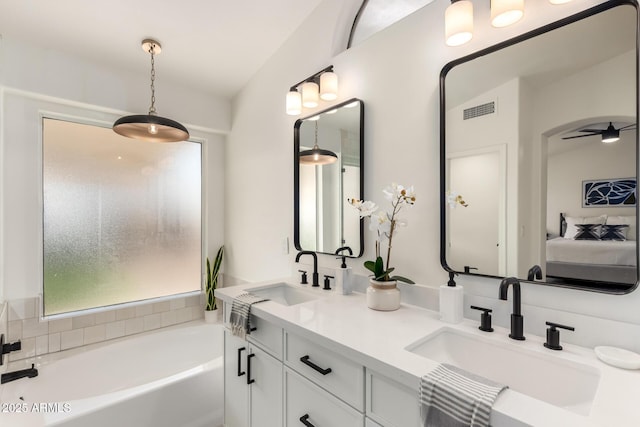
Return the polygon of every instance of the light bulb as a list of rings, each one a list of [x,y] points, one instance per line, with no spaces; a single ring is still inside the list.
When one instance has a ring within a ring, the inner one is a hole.
[[[302,84],[302,105],[307,108],[314,108],[318,106],[319,90],[318,84],[314,82],[306,82]]]
[[[156,135],[158,133],[158,129],[156,125],[154,124],[150,124],[148,127],[148,132],[151,134]]]
[[[296,90],[292,90],[286,94],[286,113],[289,115],[297,115],[301,114],[302,110],[302,98],[300,93]]]
[[[337,99],[338,95],[338,76],[333,72],[324,72],[320,77],[320,98],[323,100],[329,101]]]
[[[521,19],[524,13],[524,0],[491,0],[491,24],[495,27],[505,27],[514,23]]]

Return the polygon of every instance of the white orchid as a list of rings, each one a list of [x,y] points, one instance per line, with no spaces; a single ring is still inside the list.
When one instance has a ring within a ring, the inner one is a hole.
[[[416,198],[413,186],[407,187],[394,183],[390,185],[384,188],[383,193],[386,199],[391,202],[392,210],[391,214],[383,211],[376,212],[378,208],[373,202],[354,199],[348,199],[348,202],[354,207],[359,210],[361,218],[369,217],[371,221],[369,228],[377,233],[377,237],[375,245],[376,255],[376,261],[365,261],[365,267],[373,272],[375,280],[385,281],[398,280],[410,283],[415,283],[409,279],[399,276],[389,276],[394,269],[389,267],[393,236],[398,227],[407,225],[407,222],[396,217],[403,205],[414,205]],[[382,241],[387,241],[387,255],[385,264],[380,254],[380,245]],[[387,269],[383,268],[386,263]]]
[[[468,207],[468,205],[464,200],[461,195],[454,191],[449,191],[447,194],[447,202],[450,208],[456,208],[458,204],[459,204],[464,207]]]

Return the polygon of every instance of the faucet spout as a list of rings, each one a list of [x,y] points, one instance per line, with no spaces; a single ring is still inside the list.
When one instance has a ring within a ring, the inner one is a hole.
[[[502,280],[499,287],[499,299],[507,301],[509,284],[513,289],[513,311],[511,315],[511,332],[509,337],[516,340],[524,340],[525,338],[523,334],[523,317],[521,313],[521,289],[519,280],[514,277],[509,277]]]
[[[31,368],[6,373],[2,374],[0,380],[0,384],[2,384],[13,381],[23,378],[33,378],[38,376],[38,370],[34,368],[34,364],[32,364]]]
[[[297,263],[303,254],[304,255],[311,255],[313,258],[313,264],[312,285],[314,287],[318,287],[319,285],[318,265],[317,256],[315,252],[311,251],[300,251],[296,256],[295,262]]]
[[[540,266],[539,265],[535,265],[529,269],[527,279],[529,281],[534,281],[535,279],[540,280],[542,279],[542,270]]]
[[[342,260],[341,268],[347,268],[346,261],[346,256],[343,254],[341,255],[341,252],[346,251],[348,252],[350,256],[353,256],[353,252],[351,248],[349,246],[346,246],[339,248],[335,251],[335,255],[340,255]]]

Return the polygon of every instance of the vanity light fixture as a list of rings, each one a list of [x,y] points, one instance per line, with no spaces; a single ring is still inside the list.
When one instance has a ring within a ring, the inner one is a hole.
[[[499,28],[508,26],[520,20],[524,14],[524,0],[491,0],[491,25]]]
[[[163,117],[157,115],[155,107],[155,69],[154,56],[161,53],[161,47],[160,43],[152,39],[146,39],[142,41],[142,49],[151,55],[151,105],[147,115],[131,115],[122,117],[114,123],[112,129],[117,133],[126,137],[153,142],[175,142],[184,141],[189,138],[189,133],[183,125],[173,120]]]
[[[289,115],[300,115],[302,112],[302,108],[316,108],[319,104],[319,100],[329,101],[337,99],[338,95],[338,77],[333,71],[333,66],[329,66],[324,69],[316,73],[291,87],[286,97],[286,113]]]
[[[449,46],[459,46],[471,40],[473,33],[473,3],[469,0],[451,0],[451,4],[447,8],[445,12],[445,32],[446,44]]]
[[[318,147],[318,120],[314,121],[315,126],[314,141],[314,147],[310,150],[304,150],[299,153],[299,160],[300,164],[313,165],[322,165],[329,164],[333,163],[337,161],[337,155],[331,151],[322,149]]]

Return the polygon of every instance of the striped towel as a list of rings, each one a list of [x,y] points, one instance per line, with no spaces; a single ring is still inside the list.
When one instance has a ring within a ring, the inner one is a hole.
[[[266,301],[269,299],[248,293],[243,293],[234,298],[230,317],[231,331],[233,335],[238,336],[244,339],[246,335],[250,333],[251,328],[250,321],[250,315],[251,305],[260,302]]]
[[[421,379],[420,390],[420,395],[422,422],[424,427],[488,427],[492,405],[500,392],[507,387],[448,364],[442,364]]]

